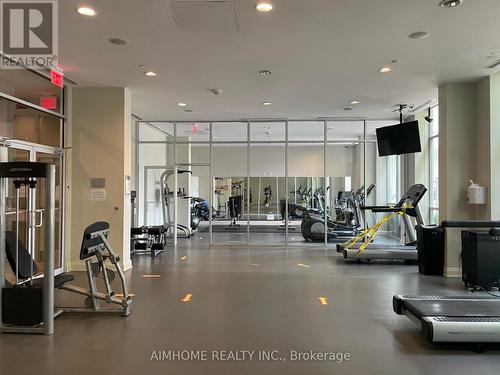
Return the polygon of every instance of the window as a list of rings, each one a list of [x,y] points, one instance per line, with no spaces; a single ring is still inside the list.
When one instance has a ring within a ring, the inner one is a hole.
[[[433,120],[430,125],[429,138],[429,212],[430,224],[439,224],[439,109],[437,105],[431,109],[431,117]]]

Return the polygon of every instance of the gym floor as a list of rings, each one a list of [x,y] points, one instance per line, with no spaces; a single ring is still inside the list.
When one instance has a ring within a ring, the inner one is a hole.
[[[399,264],[345,264],[333,250],[306,248],[224,247],[182,247],[186,240],[175,251],[171,249],[154,259],[144,256],[134,258],[134,270],[127,273],[131,292],[135,294],[132,315],[127,318],[84,315],[64,315],[56,320],[56,334],[51,336],[0,334],[0,374],[48,373],[53,374],[80,374],[92,372],[106,374],[276,374],[440,374],[500,374],[499,348],[492,348],[482,355],[457,347],[434,347],[427,343],[408,319],[392,313],[392,294],[446,294],[463,292],[461,280],[420,276],[415,266]],[[290,350],[339,352],[350,353],[351,359],[342,363],[315,361],[294,362],[290,361],[151,361],[152,352],[161,350],[277,350],[286,358]],[[80,299],[71,299],[62,291],[57,294],[58,302],[73,303]],[[85,285],[82,274],[77,274],[77,283]],[[181,301],[187,294],[193,294],[189,302]],[[144,274],[161,276],[157,278],[143,278]],[[323,305],[319,297],[326,298]]]

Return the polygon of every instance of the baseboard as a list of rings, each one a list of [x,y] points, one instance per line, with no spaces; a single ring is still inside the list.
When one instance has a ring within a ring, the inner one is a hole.
[[[75,272],[86,271],[85,264],[86,263],[79,261],[81,262],[71,262],[68,264],[69,270],[68,268],[68,272]]]
[[[83,262],[70,262],[68,265],[69,269],[68,272],[75,272],[86,271],[85,263]],[[122,268],[124,272],[129,270],[132,269],[132,264],[131,260],[128,260],[128,262],[122,262]]]
[[[460,278],[462,275],[461,267],[446,267],[445,269],[444,276],[450,278]]]
[[[123,261],[122,264],[124,273],[125,272],[133,268],[132,263],[130,259],[126,260],[128,261]]]

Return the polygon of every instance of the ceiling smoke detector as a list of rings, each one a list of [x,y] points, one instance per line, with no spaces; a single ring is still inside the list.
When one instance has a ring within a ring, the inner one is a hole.
[[[210,92],[217,96],[218,94],[219,96],[222,92],[222,90],[221,89],[217,89],[213,88],[208,90],[210,91]]]
[[[129,43],[125,40],[120,38],[110,38],[109,41],[111,44],[119,46],[125,46]]]
[[[419,31],[413,33],[408,36],[410,39],[420,40],[428,38],[431,35],[427,32],[423,31]]]
[[[439,4],[440,7],[451,8],[457,7],[458,6],[462,4],[463,0],[441,0]]]

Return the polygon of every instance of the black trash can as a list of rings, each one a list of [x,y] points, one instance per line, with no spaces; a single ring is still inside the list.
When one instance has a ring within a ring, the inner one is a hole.
[[[497,237],[492,237],[488,232],[470,231],[462,231],[462,280],[466,285],[477,286],[487,289],[500,286],[500,239]]]
[[[443,275],[444,269],[444,228],[440,226],[425,226],[419,225],[416,227],[417,237],[418,265],[420,273],[426,275]]]

